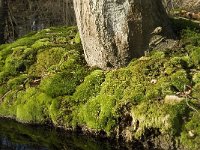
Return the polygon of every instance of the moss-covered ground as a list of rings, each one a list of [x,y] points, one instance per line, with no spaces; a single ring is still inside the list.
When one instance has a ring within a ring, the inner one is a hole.
[[[181,32],[182,36],[180,42],[172,49],[156,51],[152,51],[150,55],[133,60],[127,67],[110,71],[105,71],[95,68],[89,68],[85,63],[79,35],[76,27],[62,27],[46,29],[36,33],[32,33],[10,44],[0,45],[0,116],[14,118],[19,121],[26,123],[37,123],[42,124],[51,122],[56,126],[73,129],[80,127],[84,130],[91,131],[96,133],[104,131],[108,136],[115,137],[123,137],[128,141],[134,139],[142,139],[150,131],[158,131],[160,135],[169,135],[177,142],[175,143],[181,145],[186,149],[200,149],[200,43],[200,33],[189,29]]]

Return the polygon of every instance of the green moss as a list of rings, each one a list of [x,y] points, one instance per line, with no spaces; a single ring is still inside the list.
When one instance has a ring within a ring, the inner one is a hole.
[[[78,117],[76,116],[72,116],[74,115],[77,108],[76,104],[74,103],[71,96],[65,96],[63,97],[58,97],[55,99],[53,101],[50,107],[49,112],[50,116],[52,120],[55,125],[61,125],[67,128],[71,127],[75,127],[77,126],[73,126],[73,117],[76,118]]]
[[[23,74],[19,76],[11,79],[7,82],[7,85],[9,89],[13,89],[17,90],[18,89],[23,88],[23,87],[25,83],[25,82],[28,78],[27,74]]]
[[[88,100],[86,104],[81,106],[80,108],[77,116],[79,117],[78,123],[79,125],[79,122],[84,124],[89,128],[100,130],[104,129],[107,133],[108,134],[110,134],[112,128],[116,125],[116,121],[114,116],[113,114],[115,103],[116,102],[112,96],[106,96],[103,95],[99,96],[95,97],[97,98],[92,98],[89,100]]]
[[[3,71],[0,73],[5,73],[7,77],[10,76],[15,76],[21,73],[25,73],[26,71],[34,61],[34,51],[31,50],[33,49],[28,48],[25,46],[21,46],[13,49],[12,52],[5,60],[3,68],[2,67]]]
[[[154,100],[158,100],[165,99],[163,98],[167,95],[173,94],[173,92],[171,88],[171,83],[169,78],[167,77],[162,77],[155,81],[157,83],[153,83],[153,81],[151,81],[149,85],[146,88],[145,100],[146,99],[151,101]]]
[[[137,138],[142,136],[142,134],[145,134],[145,130],[153,128],[154,129],[159,129],[159,130],[162,134],[166,134],[167,133],[171,135],[178,135],[180,134],[183,120],[182,116],[187,114],[187,108],[186,104],[182,103],[181,103],[177,105],[164,105],[160,103],[150,103],[144,102],[146,103],[141,103],[141,104],[137,106],[132,108],[132,113],[133,123],[135,123],[133,129],[135,133],[134,133]]]
[[[191,83],[187,76],[187,72],[184,70],[180,70],[174,73],[170,76],[171,80],[171,82],[174,88],[179,91],[184,91],[185,87],[186,86],[191,84]]]
[[[1,99],[0,112],[0,116],[15,117],[16,117],[16,109],[17,103],[16,105],[17,94],[19,91],[17,90],[12,91],[6,92],[6,96],[5,94],[3,99]]]
[[[75,49],[73,49],[65,53],[59,64],[59,68],[60,70],[64,70],[68,69],[69,71],[69,69],[74,70],[72,69],[76,70],[76,68],[79,68],[81,66],[85,66],[86,64],[83,57],[81,56],[82,52],[82,51],[80,52],[79,50],[81,49],[78,47]]]
[[[189,29],[185,30],[183,30],[182,35],[182,42],[188,45],[199,46],[200,46],[200,33],[196,32],[198,31],[193,31]]]
[[[103,71],[101,70],[96,70],[94,71],[84,79],[84,81],[81,85],[76,88],[76,91],[73,96],[74,100],[78,102],[84,103],[92,97],[98,96],[97,95],[99,92],[101,88],[101,85],[105,79],[105,76]]]
[[[52,43],[50,43],[48,38],[42,38],[44,39],[40,39],[35,42],[31,47],[31,48],[36,49],[40,49],[45,48],[52,45],[50,44]]]
[[[181,142],[187,149],[198,150],[200,149],[200,126],[199,121],[200,117],[199,113],[195,112],[197,113],[194,113],[193,115],[187,123],[185,124],[183,132],[181,134]]]
[[[65,53],[63,49],[59,49],[61,50],[60,55],[56,56],[58,52],[53,53],[54,55],[51,56],[50,59],[47,57],[48,60],[52,60],[53,61],[49,61],[49,65],[48,65],[48,61],[43,61],[45,63],[39,63],[37,64],[42,64],[49,66],[45,68],[41,68],[41,70],[45,71],[45,69],[49,69],[47,71],[51,74],[41,82],[40,89],[49,95],[53,97],[61,96],[66,95],[72,95],[75,91],[76,87],[82,82],[88,71],[87,70],[84,60],[81,60],[82,57],[79,51],[72,49]],[[45,57],[41,57],[42,60]]]
[[[1,84],[0,89],[0,97],[3,97],[4,95],[8,90],[8,88],[6,84]]]
[[[5,61],[4,71],[10,73],[8,74],[14,76],[16,75],[20,72],[24,72],[26,68],[26,67],[22,58],[13,56],[12,54],[11,56],[7,57],[7,59]]]
[[[200,89],[200,83],[197,83],[193,88],[192,93],[192,97],[198,99],[200,98],[200,91],[199,93]]]
[[[17,105],[16,114],[16,118],[21,121],[24,122],[43,123],[49,119],[49,112],[48,108],[52,102],[53,100],[53,99],[45,94],[40,92],[35,88],[30,88],[25,91],[26,92],[21,92],[18,94],[17,101],[20,103]]]
[[[75,40],[75,43],[81,43],[81,40],[80,35],[81,34],[77,33],[74,40]]]
[[[60,111],[61,105],[61,99],[55,99],[51,102],[53,103],[50,105],[49,113],[52,121],[55,125],[57,125],[61,124],[59,119],[62,119],[61,115],[59,115],[63,113]]]
[[[80,113],[79,115],[81,122],[86,124],[89,128],[100,129],[98,119],[99,119],[99,115],[101,111],[101,107],[99,102],[97,102],[99,101],[95,99],[91,99],[80,109]]]
[[[76,88],[81,82],[84,78],[85,73],[83,68],[78,68],[78,70],[74,70],[73,72],[68,71],[64,71],[60,73],[58,73],[47,78],[46,78],[42,81],[40,85],[40,89],[49,95],[53,97],[61,96],[66,95],[72,95],[75,91]]]
[[[106,131],[108,135],[113,132],[113,128],[117,127],[116,126],[117,120],[117,116],[115,116],[115,109],[116,101],[114,97],[110,96],[103,95],[96,98],[99,99],[101,106],[101,110],[99,116],[99,124],[100,128],[105,130]]]
[[[2,71],[1,73],[0,71],[0,83],[3,84],[7,82],[5,81],[7,81],[9,77],[9,73],[7,72]]]
[[[200,47],[198,47],[194,49],[193,50],[190,55],[191,58],[194,64],[198,67],[199,67],[200,61]]]
[[[31,74],[33,76],[45,76],[45,74],[46,74],[50,71],[49,69],[54,65],[60,64],[59,63],[66,50],[64,49],[66,48],[58,47],[53,47],[55,48],[51,48],[43,50],[38,53],[36,57],[38,57],[35,59],[37,59],[34,65],[33,64],[29,70],[29,74]]]
[[[185,68],[187,68],[189,64],[188,65],[189,61],[190,58],[186,56],[182,57],[173,57],[167,62],[166,62],[164,67],[166,68],[169,67],[174,69],[174,71],[178,69]]]
[[[184,47],[166,51],[153,51],[148,56],[132,60],[128,66],[123,68],[107,71],[93,68],[89,69],[83,57],[83,51],[80,42],[80,38],[76,27],[63,27],[59,28],[52,28],[28,35],[14,43],[0,46],[0,94],[1,98],[0,103],[0,116],[11,116],[23,122],[36,123],[44,123],[48,120],[57,126],[62,126],[66,128],[75,128],[78,126],[91,129],[91,131],[105,131],[109,136],[116,135],[123,136],[127,131],[131,137],[140,138],[144,136],[148,130],[158,130],[161,135],[169,135],[173,138],[179,139],[183,128],[188,122],[195,123],[188,117],[188,113],[193,113],[193,109],[190,109],[184,98],[191,103],[195,100],[195,108],[198,108],[199,90],[199,60],[198,56],[199,50],[199,33],[188,30],[184,32],[182,41]],[[165,97],[175,97],[172,102],[166,103]],[[192,89],[189,90],[190,85]]]
[[[1,83],[0,91],[0,95],[2,98],[0,102],[1,112],[0,114],[4,116],[12,116],[23,122],[34,122],[41,123],[50,120],[50,116],[56,120],[49,111],[49,107],[51,106],[51,101],[56,101],[51,98],[67,94],[72,95],[76,88],[83,80],[87,73],[87,68],[84,61],[82,58],[82,49],[80,44],[72,43],[70,42],[75,38],[77,31],[77,27],[61,27],[59,28],[54,28],[46,29],[36,33],[32,33],[20,39],[13,43],[0,46],[0,85]],[[62,122],[63,125],[68,123],[67,117],[62,117],[64,118]],[[65,108],[67,105],[62,105],[61,109]],[[66,115],[65,110],[61,115]],[[39,85],[40,89],[36,87]],[[62,100],[65,102],[68,100]]]
[[[192,79],[194,83],[199,83],[200,81],[200,72],[198,72],[194,74]]]

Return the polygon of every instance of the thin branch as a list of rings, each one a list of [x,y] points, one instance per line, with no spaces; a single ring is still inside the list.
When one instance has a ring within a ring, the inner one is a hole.
[[[189,94],[187,90],[186,92],[186,87],[192,88],[190,86],[186,85],[184,85],[184,94],[183,92],[185,99],[186,103],[189,108],[197,112],[198,114],[199,112],[199,111],[188,103],[188,97],[191,92],[191,88],[189,91],[190,91]]]
[[[10,90],[4,94],[0,99],[0,102],[3,102],[3,99],[13,90]]]
[[[186,95],[186,98],[185,98],[187,106],[191,109],[197,112],[198,113],[200,112],[195,108],[191,106],[188,102],[188,99]]]

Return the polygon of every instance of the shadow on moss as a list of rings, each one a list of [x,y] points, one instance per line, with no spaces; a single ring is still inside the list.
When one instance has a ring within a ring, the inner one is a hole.
[[[0,94],[1,98],[0,105],[0,116],[13,117],[22,122],[33,123],[39,123],[52,122],[54,125],[72,129],[80,127],[84,130],[91,132],[105,132],[107,136],[120,138],[122,137],[129,141],[136,139],[140,139],[145,136],[147,131],[154,129],[162,135],[168,135],[175,139],[181,139],[181,143],[188,139],[185,132],[186,128],[190,129],[195,119],[189,116],[190,113],[195,113],[193,107],[199,110],[192,102],[199,103],[199,61],[199,50],[200,46],[199,42],[200,34],[187,29],[182,32],[181,47],[172,50],[164,51],[153,51],[147,56],[134,60],[126,67],[117,70],[107,71],[87,67],[83,57],[83,52],[76,27],[62,27],[60,28],[50,28],[27,36],[9,45],[4,45],[0,46]],[[196,148],[194,143],[190,140],[191,144]],[[193,140],[198,143],[198,139]]]

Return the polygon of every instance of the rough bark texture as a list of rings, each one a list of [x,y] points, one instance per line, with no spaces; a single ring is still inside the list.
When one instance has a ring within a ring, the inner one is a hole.
[[[167,10],[169,13],[174,10],[180,9],[184,10],[182,9],[189,11],[198,11],[199,13],[200,9],[200,0],[162,0],[164,6]]]
[[[142,56],[149,46],[150,41],[152,37],[152,32],[156,27],[161,26],[163,29],[161,34],[164,36],[171,37],[173,36],[166,13],[160,0],[96,0],[74,0],[74,5],[76,16],[77,22],[79,29],[85,54],[86,60],[90,66],[96,66],[104,69],[115,68],[127,65],[127,64],[132,58]]]
[[[182,0],[182,6],[184,9],[191,10],[195,10],[199,11],[200,9],[200,0]]]
[[[0,44],[4,43],[4,29],[5,23],[6,9],[5,11],[6,5],[4,0],[0,0]]]

